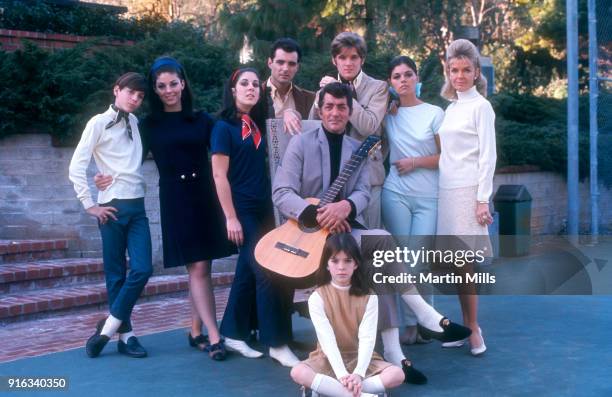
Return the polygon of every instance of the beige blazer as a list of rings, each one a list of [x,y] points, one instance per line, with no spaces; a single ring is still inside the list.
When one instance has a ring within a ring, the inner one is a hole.
[[[363,73],[362,79],[356,89],[357,100],[353,100],[353,110],[350,120],[350,128],[347,135],[361,141],[370,135],[374,134],[382,137],[383,131],[382,123],[386,113],[388,104],[388,84],[383,81],[375,79]],[[382,186],[385,178],[385,172],[383,162],[386,149],[383,145],[383,150],[374,152],[370,157],[370,182],[372,186]],[[309,119],[320,119],[318,112],[318,108],[315,101],[309,113]]]
[[[295,136],[291,139],[281,162],[276,172],[273,183],[272,196],[274,204],[286,218],[297,219],[309,204],[304,199],[310,197],[321,198],[333,181],[330,181],[330,162],[329,145],[323,129],[321,127],[316,130]],[[370,184],[367,163],[370,161],[366,159],[353,174],[339,194],[339,199],[350,199],[356,207],[356,221],[363,224],[362,212],[367,208],[370,197]],[[360,146],[360,142],[345,135],[343,139],[341,158],[341,169],[350,158],[353,152]]]

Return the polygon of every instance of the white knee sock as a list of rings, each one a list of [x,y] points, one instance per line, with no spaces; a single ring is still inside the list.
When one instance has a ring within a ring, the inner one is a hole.
[[[353,397],[353,394],[346,389],[338,380],[322,374],[316,374],[313,380],[312,384],[310,388],[315,391],[319,394],[331,397]]]
[[[415,314],[419,323],[423,326],[433,331],[442,332],[443,330],[440,326],[440,320],[444,317],[424,300],[418,292],[413,293],[408,293],[401,295],[403,300]]]
[[[129,331],[131,332],[123,333],[119,334],[119,336],[120,340],[124,343],[127,343],[127,341],[130,337],[135,336],[135,333],[133,331]]]
[[[115,334],[122,323],[122,320],[121,320],[117,318],[112,315],[109,315],[101,331],[101,335],[104,335],[109,337],[110,339]]]
[[[383,344],[384,352],[384,356],[385,360],[397,366],[401,366],[401,361],[406,358],[403,353],[401,347],[399,339],[399,332],[398,328],[389,328],[381,331],[381,337]]]
[[[376,394],[380,394],[385,392],[385,388],[382,382],[380,375],[377,375],[364,379],[362,383],[362,391],[368,393]]]

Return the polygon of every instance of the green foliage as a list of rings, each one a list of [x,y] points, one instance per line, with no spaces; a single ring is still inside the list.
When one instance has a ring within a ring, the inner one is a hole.
[[[165,22],[161,17],[151,16],[144,16],[138,19],[132,18],[122,18],[102,8],[83,6],[62,7],[38,1],[33,4],[13,0],[3,1],[3,10],[0,16],[0,28],[51,33],[74,34],[88,36],[111,36],[116,38],[133,39],[143,38],[148,34],[154,34],[160,31]]]
[[[492,96],[491,101],[496,114],[496,132],[498,155],[497,168],[512,165],[534,165],[545,171],[559,172],[565,175],[567,171],[567,126],[566,117],[567,101],[548,98],[541,98],[528,95],[506,94]],[[588,114],[588,98],[583,96],[580,101],[579,140],[579,169],[581,178],[587,177],[589,172],[589,137]],[[612,185],[612,175],[602,175],[607,185]]]
[[[228,75],[237,62],[224,48],[204,43],[200,31],[186,24],[176,23],[167,25],[158,35],[149,37],[133,46],[106,48],[96,46],[96,42],[89,42],[70,49],[53,52],[44,51],[32,44],[26,44],[23,50],[12,53],[0,53],[0,70],[6,78],[0,79],[0,137],[12,134],[33,131],[49,132],[60,143],[73,144],[77,141],[88,119],[94,115],[105,110],[113,100],[112,84],[119,75],[128,71],[137,71],[146,75],[149,67],[155,58],[162,55],[172,55],[181,61],[187,70],[196,101],[196,108],[214,112],[220,107],[221,89],[224,77]],[[145,105],[140,112],[141,117],[146,110]]]

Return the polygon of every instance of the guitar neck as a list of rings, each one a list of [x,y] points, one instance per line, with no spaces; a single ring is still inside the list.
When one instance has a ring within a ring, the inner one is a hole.
[[[348,180],[352,175],[358,167],[362,161],[363,161],[364,157],[357,154],[353,154],[348,162],[346,163],[341,172],[324,194],[321,200],[320,199],[319,208],[334,201],[340,191],[345,185]]]

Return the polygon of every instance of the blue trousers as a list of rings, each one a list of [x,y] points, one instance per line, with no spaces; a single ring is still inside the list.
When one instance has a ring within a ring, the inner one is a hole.
[[[223,335],[229,338],[246,341],[256,323],[259,330],[259,339],[262,344],[272,347],[282,346],[292,340],[292,329],[291,314],[293,302],[293,289],[281,283],[279,279],[266,272],[256,261],[254,255],[254,249],[260,238],[273,228],[274,223],[271,206],[266,208],[238,211],[237,215],[243,229],[244,239],[243,245],[240,249],[234,278],[220,330]]]
[[[427,198],[405,195],[383,188],[381,200],[382,204],[382,216],[385,227],[398,241],[399,245],[417,248],[431,244],[430,237],[436,235],[437,217],[437,198]],[[416,316],[407,306],[402,304],[399,294],[396,298],[399,310],[399,323],[409,326],[417,324]],[[431,286],[422,284],[419,289],[424,300],[433,306],[434,302]],[[421,239],[417,236],[427,236]]]
[[[124,322],[118,332],[128,332],[132,330],[130,319],[133,308],[153,271],[152,266],[152,250],[149,224],[144,205],[144,197],[135,199],[115,199],[100,206],[111,206],[117,209],[116,215],[117,221],[110,219],[104,224],[99,224],[102,239],[104,267],[110,314]],[[130,259],[130,271],[127,273],[126,248]]]

